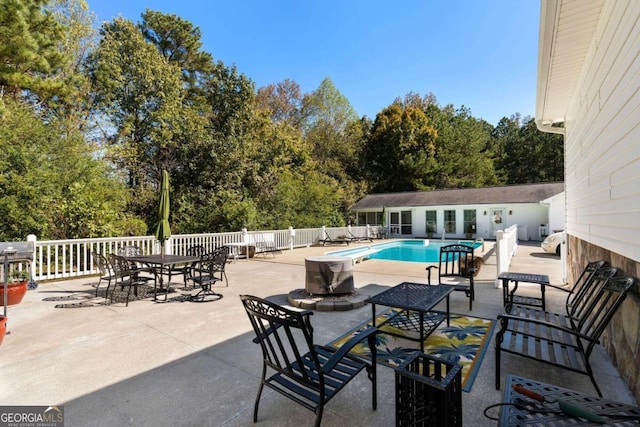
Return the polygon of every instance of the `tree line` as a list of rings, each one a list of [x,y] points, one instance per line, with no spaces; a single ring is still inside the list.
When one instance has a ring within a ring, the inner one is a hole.
[[[347,209],[367,193],[409,191],[555,181],[563,180],[562,136],[538,132],[533,119],[515,114],[503,118],[496,127],[472,115],[465,106],[440,105],[433,94],[408,93],[380,111],[375,118],[359,117],[349,102],[327,76],[315,91],[304,94],[296,81],[286,80],[257,88],[251,78],[202,49],[202,30],[178,16],[146,9],[138,23],[119,17],[99,26],[84,0],[0,0],[0,194],[1,240],[23,239],[30,232],[42,239],[80,238],[147,234],[157,224],[158,189],[163,169],[171,173],[171,223],[174,234],[296,227],[341,226],[352,220]]]

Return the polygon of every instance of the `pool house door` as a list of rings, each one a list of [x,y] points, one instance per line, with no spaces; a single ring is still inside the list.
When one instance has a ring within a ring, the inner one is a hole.
[[[390,214],[390,235],[412,235],[412,212],[410,211],[392,212]]]
[[[491,214],[491,226],[492,236],[495,236],[498,230],[505,230],[506,226],[505,210],[500,208],[494,208],[490,210]]]

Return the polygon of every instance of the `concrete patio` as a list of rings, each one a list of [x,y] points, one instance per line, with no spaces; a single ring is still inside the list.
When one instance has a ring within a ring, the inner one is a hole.
[[[251,342],[253,334],[238,295],[251,294],[286,304],[289,291],[304,287],[305,276],[304,261],[305,256],[322,254],[336,248],[313,247],[280,253],[273,257],[259,257],[227,264],[230,286],[216,288],[225,297],[216,302],[200,303],[174,301],[157,303],[150,299],[110,305],[101,304],[103,298],[93,298],[97,277],[40,284],[37,290],[29,291],[21,304],[8,308],[8,334],[0,348],[0,405],[64,405],[66,426],[252,426],[253,406],[261,371],[261,355],[259,347]],[[323,420],[324,426],[389,426],[395,424],[394,370],[384,366],[378,366],[378,410],[372,411],[370,401],[370,383],[363,373],[326,406]],[[361,293],[374,294],[403,281],[426,282],[423,264],[369,260],[354,266],[355,285]],[[501,400],[502,392],[494,389],[494,344],[492,338],[471,392],[463,392],[463,419],[466,426],[490,426],[496,424],[482,415],[484,408]],[[512,373],[595,395],[589,378],[509,355],[503,355],[503,374]],[[311,425],[315,414],[269,390],[265,390],[260,406],[258,426],[292,426]],[[348,312],[315,312],[312,318],[316,343],[326,343],[371,317],[369,305]],[[550,275],[553,285],[561,282],[560,258],[543,253],[538,243],[521,244],[510,270]],[[489,257],[478,277],[473,315],[495,319],[502,310],[502,291],[495,288],[495,258]],[[596,378],[606,398],[634,404],[635,400],[600,346],[592,358]],[[468,313],[468,300],[460,292],[451,296],[451,310],[458,313]],[[562,310],[565,294],[551,289],[547,294],[549,310]],[[95,304],[80,308],[54,308],[83,301]],[[540,288],[531,285],[531,292]]]

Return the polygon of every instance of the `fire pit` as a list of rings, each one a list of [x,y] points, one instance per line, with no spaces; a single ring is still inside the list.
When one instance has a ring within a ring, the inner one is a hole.
[[[306,273],[305,290],[308,294],[314,295],[337,294],[348,294],[354,292],[354,285],[351,258],[336,256],[316,256],[305,258]]]

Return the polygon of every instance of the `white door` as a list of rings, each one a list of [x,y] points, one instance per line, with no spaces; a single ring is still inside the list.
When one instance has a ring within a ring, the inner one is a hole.
[[[506,226],[505,210],[500,208],[491,209],[491,222],[492,236],[496,237],[495,236],[498,230],[505,230]]]

